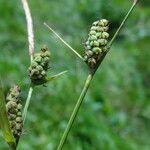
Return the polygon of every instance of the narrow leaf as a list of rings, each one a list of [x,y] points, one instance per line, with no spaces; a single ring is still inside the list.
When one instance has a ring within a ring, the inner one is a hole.
[[[3,135],[5,140],[9,145],[12,150],[13,150],[17,149],[15,148],[16,146],[15,139],[11,131],[9,123],[8,118],[6,111],[6,105],[4,95],[2,85],[0,81],[0,124]]]
[[[53,76],[49,77],[46,78],[47,82],[48,82],[52,81],[56,79],[67,72],[68,71],[64,71],[62,72],[61,72]]]

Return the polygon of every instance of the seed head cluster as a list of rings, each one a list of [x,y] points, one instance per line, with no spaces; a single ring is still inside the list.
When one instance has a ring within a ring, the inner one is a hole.
[[[94,69],[99,61],[104,52],[107,51],[107,47],[106,46],[108,42],[109,35],[108,30],[109,29],[108,24],[109,24],[108,20],[104,19],[102,19],[97,21],[96,21],[93,23],[89,33],[88,38],[85,44],[85,48],[84,57],[85,62],[87,63],[90,68]]]
[[[22,131],[23,124],[22,113],[22,106],[20,98],[20,92],[21,92],[20,88],[16,85],[14,85],[10,90],[10,91],[6,98],[6,108],[9,121],[12,132],[15,138],[18,139],[20,138]]]
[[[47,47],[43,47],[45,48],[42,48],[40,53],[38,53],[34,54],[34,57],[32,62],[31,65],[28,70],[30,79],[32,80],[30,81],[34,84],[32,85],[39,85],[45,83],[47,75],[47,70],[49,69],[50,53],[51,52],[49,52]]]

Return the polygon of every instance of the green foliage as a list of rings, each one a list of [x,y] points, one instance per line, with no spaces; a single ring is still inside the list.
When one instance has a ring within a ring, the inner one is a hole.
[[[94,79],[80,112],[72,131],[64,148],[66,150],[97,150],[101,149],[108,150],[148,150],[150,146],[149,140],[150,136],[150,109],[149,104],[150,92],[150,51],[149,53],[150,45],[149,43],[150,39],[150,22],[149,18],[150,12],[148,5],[150,0],[146,0],[138,6],[130,18],[110,52],[102,64]],[[52,54],[52,67],[50,75],[62,70],[68,70],[68,73],[59,80],[52,82],[45,87],[36,87],[32,97],[26,124],[25,125],[24,134],[20,141],[19,150],[29,149],[32,150],[46,150],[55,149],[65,128],[77,98],[82,88],[84,80],[87,74],[85,65],[54,36],[48,30],[42,23],[47,22],[67,41],[82,54],[83,48],[82,42],[85,42],[89,28],[92,22],[98,19],[107,18],[111,21],[110,27],[112,35],[122,20],[123,17],[131,4],[129,1],[112,0],[89,0],[85,1],[81,0],[39,0],[37,1],[29,1],[34,23],[36,50],[40,49],[43,44],[47,44]],[[26,25],[24,13],[22,7],[21,1],[10,1],[0,0],[0,46],[1,50],[0,59],[0,71],[6,91],[15,83],[20,84],[23,92],[22,96],[25,102],[29,86],[29,80],[27,77],[27,69],[30,63],[27,40]],[[0,140],[0,149],[6,149],[6,146],[2,140]]]
[[[12,133],[9,122],[7,115],[6,108],[5,100],[2,86],[2,83],[0,83],[0,126],[3,133],[3,136],[5,140],[10,146],[11,150],[14,150],[16,146],[16,141]]]

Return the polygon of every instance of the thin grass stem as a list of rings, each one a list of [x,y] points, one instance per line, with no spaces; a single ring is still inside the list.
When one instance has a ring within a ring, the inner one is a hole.
[[[83,61],[84,61],[82,56],[74,49],[64,40],[62,39],[64,38],[59,37],[61,36],[57,34],[59,33],[57,33],[46,23],[43,24],[58,37],[68,48],[72,51]]]
[[[33,87],[31,86],[29,90],[26,102],[24,107],[23,114],[23,125],[25,122],[26,118],[28,109],[31,99],[31,98],[33,91]]]
[[[62,150],[62,149],[64,145],[68,135],[74,122],[80,108],[86,94],[90,84],[93,77],[93,75],[91,74],[89,74],[85,82],[85,84],[80,96],[79,95],[79,99],[78,99],[73,111],[70,118],[66,128],[61,139],[58,147],[57,150]]]
[[[134,1],[131,7],[125,17],[117,30],[111,40],[108,45],[108,47],[111,47],[116,38],[124,25],[127,20],[131,14],[138,2],[137,0],[135,1]]]
[[[71,129],[77,115],[82,103],[87,92],[90,84],[94,75],[99,67],[100,67],[101,63],[104,59],[107,53],[107,51],[103,56],[101,60],[95,70],[91,71],[94,73],[88,75],[88,76],[85,83],[84,87],[78,100],[72,113],[66,128],[62,136],[59,144],[57,150],[62,150],[65,143],[67,139],[69,133]],[[117,36],[127,20],[131,14],[135,7],[138,1],[139,0],[134,0],[134,2],[129,10],[127,14],[123,20],[121,24],[117,30],[113,37],[108,45],[108,47],[109,49],[112,45]]]

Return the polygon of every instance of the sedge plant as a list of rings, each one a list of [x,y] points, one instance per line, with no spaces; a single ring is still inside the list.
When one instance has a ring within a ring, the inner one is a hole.
[[[88,90],[92,80],[95,75],[98,68],[100,68],[101,64],[104,59],[106,55],[109,51],[112,45],[119,33],[122,28],[129,17],[133,11],[139,0],[134,0],[132,5],[122,22],[110,41],[111,42],[108,42],[109,34],[109,21],[106,19],[102,19],[94,22],[90,30],[88,38],[84,45],[85,50],[84,51],[84,55],[82,56],[64,40],[63,39],[63,38],[56,33],[48,24],[44,23],[46,27],[56,35],[61,41],[62,42],[81,60],[85,62],[87,64],[89,72],[85,81],[83,88],[79,97],[72,112],[67,125],[58,145],[57,150],[62,150],[67,139],[69,133],[78,114],[80,108]]]
[[[16,150],[19,143],[20,137],[21,139],[23,129],[27,114],[33,91],[36,86],[44,85],[51,81],[55,80],[63,74],[67,72],[68,71],[64,71],[57,74],[49,77],[48,74],[47,74],[50,68],[49,64],[51,56],[47,46],[43,46],[43,47],[39,53],[35,53],[34,46],[34,35],[33,28],[32,19],[30,11],[27,0],[22,0],[23,7],[24,9],[27,22],[28,37],[29,47],[29,54],[31,62],[31,63],[28,69],[28,75],[30,79],[30,85],[29,90],[26,101],[24,106],[22,106],[21,89],[18,85],[14,85],[10,90],[6,97],[4,95],[3,86],[1,81],[0,84],[0,125],[3,135],[4,139],[8,144],[10,149],[12,150]]]
[[[21,136],[26,119],[27,114],[32,95],[34,88],[37,86],[43,85],[55,79],[65,73],[66,73],[66,70],[53,76],[48,77],[49,63],[51,56],[50,52],[46,46],[42,47],[40,52],[36,53],[34,46],[34,35],[32,19],[30,11],[27,0],[22,0],[22,2],[25,13],[27,24],[28,36],[29,50],[29,54],[31,63],[28,69],[28,75],[30,79],[30,83],[29,90],[26,101],[24,106],[22,106],[20,92],[22,91],[18,85],[14,85],[10,90],[6,98],[4,95],[3,88],[1,81],[0,84],[0,126],[3,133],[3,137],[8,144],[11,150],[16,150]],[[56,150],[62,150],[67,139],[68,135],[77,116],[80,108],[87,92],[89,88],[91,82],[96,73],[97,69],[101,67],[100,66],[106,55],[109,51],[114,41],[135,7],[139,0],[134,0],[133,4],[119,27],[110,41],[108,41],[109,37],[109,21],[106,19],[102,19],[94,22],[91,27],[88,36],[88,38],[84,45],[84,52],[83,56],[81,55],[74,49],[65,41],[48,25],[44,23],[58,38],[84,62],[87,64],[89,72],[86,79],[84,86],[70,117],[66,128],[62,136],[58,146]]]

